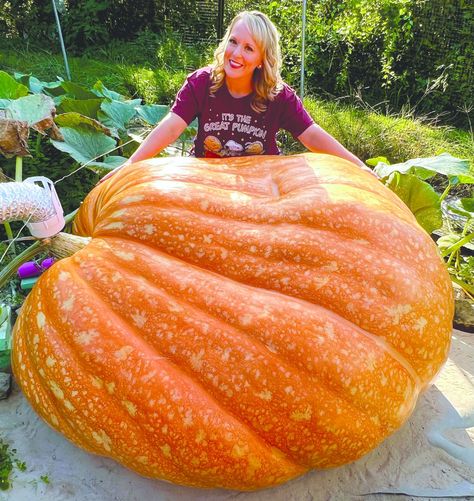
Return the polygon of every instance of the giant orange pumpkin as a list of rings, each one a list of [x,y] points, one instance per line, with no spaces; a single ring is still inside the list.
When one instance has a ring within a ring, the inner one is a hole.
[[[182,158],[155,159],[130,166],[95,188],[85,201],[75,221],[76,233],[93,237],[83,249],[56,264],[41,277],[22,309],[14,334],[14,372],[33,408],[53,427],[85,450],[113,458],[140,474],[192,486],[251,490],[280,484],[313,468],[327,468],[353,461],[370,451],[408,419],[419,395],[443,364],[448,352],[453,312],[450,281],[433,243],[404,204],[372,176],[344,160],[324,155],[309,154],[290,157],[259,157],[225,160]]]

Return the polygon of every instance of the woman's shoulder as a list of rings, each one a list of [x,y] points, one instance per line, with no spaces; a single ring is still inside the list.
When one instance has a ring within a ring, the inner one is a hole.
[[[208,83],[210,79],[212,70],[212,66],[207,66],[198,69],[188,74],[187,79],[189,82],[196,83]]]
[[[275,97],[275,101],[281,103],[294,100],[297,96],[296,92],[291,86],[284,82],[282,82],[279,88]]]

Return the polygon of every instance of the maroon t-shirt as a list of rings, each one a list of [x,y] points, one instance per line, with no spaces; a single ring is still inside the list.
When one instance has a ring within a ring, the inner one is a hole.
[[[213,96],[209,95],[211,68],[207,67],[198,70],[189,75],[178,94],[171,110],[189,124],[198,117],[198,131],[194,144],[194,156],[199,157],[216,157],[264,154],[268,155],[281,154],[276,143],[276,133],[281,129],[286,129],[296,138],[314,122],[293,89],[284,83],[283,88],[273,101],[268,101],[266,111],[259,113],[251,109],[252,94],[241,98],[233,98],[224,83]]]

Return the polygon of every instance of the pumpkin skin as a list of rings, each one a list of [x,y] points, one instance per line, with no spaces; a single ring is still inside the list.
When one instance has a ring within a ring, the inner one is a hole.
[[[453,310],[451,282],[433,243],[404,204],[372,176],[344,160],[326,155],[308,154],[289,157],[245,157],[230,159],[159,158],[127,166],[88,194],[75,220],[75,233],[93,238],[86,247],[45,271],[28,297],[14,329],[13,368],[18,382],[34,409],[54,428],[85,450],[112,458],[140,474],[190,486],[251,490],[278,485],[313,468],[328,468],[354,461],[371,450],[408,420],[419,395],[443,365],[449,349]]]

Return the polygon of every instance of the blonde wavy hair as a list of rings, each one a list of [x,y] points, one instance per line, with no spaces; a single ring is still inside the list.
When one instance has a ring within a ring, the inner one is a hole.
[[[238,21],[242,21],[246,26],[255,42],[262,53],[262,68],[254,70],[253,79],[253,87],[254,95],[251,106],[255,112],[264,112],[267,108],[267,102],[272,101],[282,88],[283,82],[280,73],[282,62],[279,42],[280,36],[274,24],[266,15],[258,11],[243,11],[234,17],[227,29],[225,35],[215,51],[212,65],[210,93],[212,97],[225,82],[224,55],[233,28]]]

